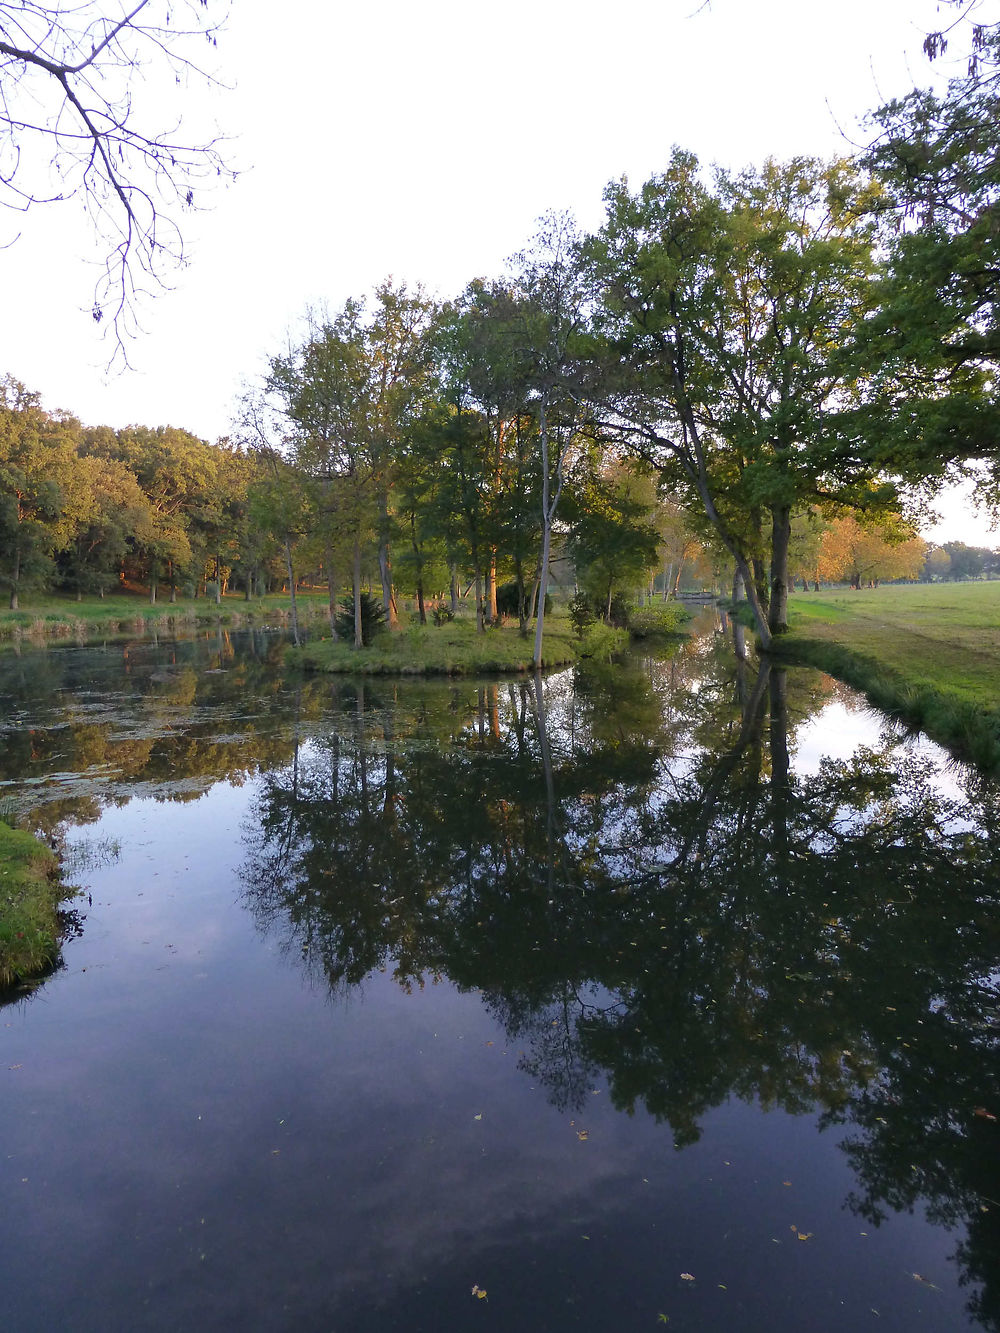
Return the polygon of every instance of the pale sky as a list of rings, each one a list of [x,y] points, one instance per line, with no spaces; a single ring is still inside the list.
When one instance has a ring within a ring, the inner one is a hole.
[[[673,143],[730,167],[796,154],[833,155],[860,141],[859,116],[884,99],[936,78],[920,51],[924,31],[942,23],[935,0],[843,0],[824,5],[796,0],[717,0],[699,13],[697,0],[510,0],[490,6],[469,0],[384,0],[361,7],[302,0],[236,0],[228,28],[218,41],[218,70],[233,90],[172,90],[165,126],[182,110],[193,121],[212,119],[233,139],[230,156],[244,170],[238,181],[185,221],[190,263],[167,293],[145,307],[143,336],[128,350],[135,370],[107,378],[103,370],[108,353],[91,318],[94,256],[85,220],[73,202],[34,211],[24,218],[0,217],[0,242],[21,236],[0,254],[5,318],[0,329],[0,366],[40,392],[47,407],[69,409],[88,424],[176,424],[211,440],[227,432],[239,383],[257,375],[309,306],[337,307],[347,296],[364,294],[388,274],[450,297],[474,276],[496,274],[548,208],[571,209],[585,228],[600,225],[604,184],[625,174],[636,184],[664,166]],[[1000,539],[960,501],[935,539],[994,544]]]

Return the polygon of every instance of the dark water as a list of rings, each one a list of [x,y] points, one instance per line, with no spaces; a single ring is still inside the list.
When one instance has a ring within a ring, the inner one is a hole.
[[[274,635],[213,635],[185,642],[58,650],[0,659],[0,790],[43,828],[62,831],[92,901],[56,975],[0,1013],[0,1278],[4,1326],[13,1330],[681,1330],[1000,1329],[1000,860],[998,791],[901,736],[824,675],[740,667],[713,635],[661,657],[525,682],[299,682],[283,675]]]

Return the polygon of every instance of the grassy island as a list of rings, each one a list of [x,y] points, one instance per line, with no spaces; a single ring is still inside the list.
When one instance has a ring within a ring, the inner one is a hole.
[[[505,673],[531,671],[534,633],[522,637],[516,625],[502,625],[478,634],[470,619],[458,619],[439,627],[414,625],[400,631],[380,633],[370,646],[358,650],[346,641],[327,638],[313,640],[299,649],[289,649],[290,661],[312,671],[332,673],[418,675],[444,674],[451,675],[499,672]],[[582,656],[611,651],[627,642],[627,634],[599,626],[580,641],[565,617],[554,616],[546,621],[543,656],[544,668],[570,664]]]
[[[0,991],[45,971],[56,961],[60,933],[59,906],[68,894],[59,879],[57,857],[47,846],[29,833],[0,822]]]
[[[958,756],[993,772],[1000,767],[1000,581],[889,586],[874,589],[831,591],[795,595],[790,604],[790,634],[774,645],[778,656],[824,669],[865,692],[873,703],[944,744]]]

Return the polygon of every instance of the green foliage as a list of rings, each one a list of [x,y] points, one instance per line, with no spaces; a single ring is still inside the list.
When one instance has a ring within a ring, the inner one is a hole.
[[[690,618],[690,610],[676,602],[662,602],[631,610],[628,626],[631,637],[639,639],[674,635],[681,632],[681,628]]]
[[[580,636],[579,655],[585,659],[608,659],[612,654],[622,651],[628,644],[628,635],[624,629],[596,620],[588,626]]]
[[[371,645],[377,636],[385,630],[385,610],[380,600],[365,590],[360,593],[360,615],[363,646],[367,647]],[[348,596],[341,600],[335,622],[338,634],[353,643],[355,634],[355,608],[353,596]]]
[[[887,189],[885,210],[890,232],[890,271],[882,293],[882,306],[872,324],[871,364],[887,386],[896,388],[897,404],[884,423],[887,460],[906,475],[942,481],[950,467],[978,457],[988,461],[988,482],[981,492],[995,507],[1000,501],[1000,400],[996,391],[1000,352],[1000,158],[997,153],[997,125],[1000,118],[1000,26],[993,24],[977,27],[977,44],[969,74],[951,81],[944,95],[920,89],[880,107],[871,118],[877,136],[867,158]]]
[[[432,611],[432,619],[435,626],[439,627],[449,624],[455,620],[455,613],[450,607],[442,603],[435,606]]]
[[[577,593],[569,603],[569,617],[574,630],[578,637],[582,638],[589,627],[593,625],[597,618],[590,597],[583,591]]]

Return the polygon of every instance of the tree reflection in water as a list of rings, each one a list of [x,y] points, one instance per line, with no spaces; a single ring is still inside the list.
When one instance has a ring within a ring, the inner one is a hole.
[[[732,1096],[792,1112],[819,1111],[822,1124],[846,1126],[844,1147],[858,1180],[849,1205],[874,1226],[891,1212],[923,1204],[934,1221],[967,1229],[956,1254],[967,1280],[981,1285],[969,1308],[986,1327],[1000,1328],[1000,1155],[998,1151],[1000,994],[1000,863],[997,790],[967,775],[942,783],[933,762],[892,734],[846,758],[796,765],[801,727],[833,687],[826,677],[719,659],[706,647],[666,661],[480,687],[470,711],[464,687],[340,685],[334,723],[264,781],[246,832],[245,897],[261,928],[279,934],[335,992],[358,986],[376,969],[390,969],[406,988],[443,975],[462,988],[475,988],[524,1051],[522,1066],[560,1108],[578,1108],[599,1071],[619,1109],[642,1107],[670,1127],[678,1147],[696,1141],[705,1112]]]

